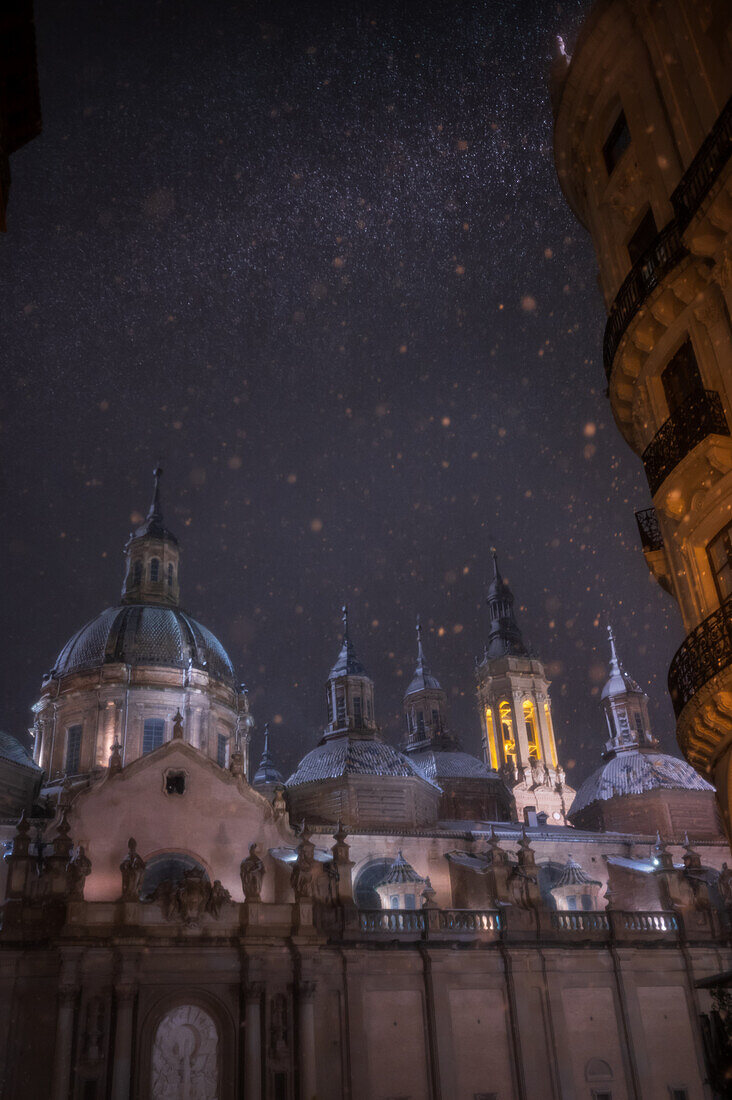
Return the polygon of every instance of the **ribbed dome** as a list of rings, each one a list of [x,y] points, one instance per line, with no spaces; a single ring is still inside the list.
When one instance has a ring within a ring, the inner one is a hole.
[[[593,803],[627,795],[633,795],[659,789],[681,789],[701,791],[714,791],[713,787],[707,782],[685,761],[662,753],[635,749],[617,753],[591,775],[579,788],[568,815],[572,817]]]
[[[439,783],[441,778],[489,779],[495,780],[499,778],[496,773],[491,771],[483,762],[467,753],[460,751],[444,751],[429,749],[423,752],[411,754],[410,758],[412,762],[426,778]]]
[[[407,757],[387,744],[371,739],[359,740],[343,737],[318,746],[304,757],[287,783],[288,788],[311,782],[323,781],[350,775],[369,775],[426,778]]]
[[[59,677],[83,670],[96,668],[108,663],[126,663],[132,665],[158,665],[179,668],[193,667],[207,672],[215,679],[234,683],[233,665],[222,645],[212,633],[178,608],[143,605],[127,605],[106,610],[88,623],[70,639],[61,651],[52,670],[52,676]]]

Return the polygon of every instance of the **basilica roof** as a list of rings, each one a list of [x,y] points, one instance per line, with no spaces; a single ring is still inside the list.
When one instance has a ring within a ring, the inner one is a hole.
[[[406,778],[427,778],[407,757],[386,743],[372,739],[360,739],[341,737],[318,746],[305,756],[287,782],[288,788],[308,783],[323,781],[350,775],[392,776]]]
[[[220,642],[210,631],[176,607],[132,604],[108,609],[89,622],[68,641],[57,657],[51,676],[60,677],[74,672],[96,668],[108,663],[124,663],[132,665],[159,665],[180,668],[192,667],[208,672],[214,679],[234,682],[234,671],[231,661]]]
[[[713,791],[713,787],[707,782],[686,762],[678,758],[658,752],[635,748],[614,754],[581,785],[569,811],[570,818],[595,802],[604,801],[620,796],[639,794],[658,789],[682,789],[702,791]]]
[[[40,771],[29,753],[21,743],[13,736],[0,730],[0,757],[8,760],[28,768]]]
[[[490,779],[494,780],[498,778],[495,772],[491,771],[482,761],[467,753],[460,751],[443,751],[430,748],[422,752],[410,754],[410,760],[427,779],[438,782],[443,778]]]

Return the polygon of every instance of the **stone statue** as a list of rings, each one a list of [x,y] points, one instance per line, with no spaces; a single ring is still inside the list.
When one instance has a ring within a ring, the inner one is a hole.
[[[732,909],[732,873],[726,861],[722,865],[717,884],[721,900],[727,909]]]
[[[137,841],[131,837],[128,842],[128,852],[126,857],[119,867],[122,874],[122,900],[135,901],[139,899],[146,864],[137,852]]]
[[[231,900],[231,896],[228,890],[222,886],[221,880],[215,880],[210,891],[206,908],[214,919],[219,919],[222,905]]]
[[[275,820],[283,818],[287,811],[287,807],[283,787],[279,786],[275,788],[273,800],[273,813]]]
[[[335,860],[330,860],[324,864],[326,884],[326,900],[331,903],[337,902],[339,897],[339,885],[340,875],[339,868]]]
[[[121,748],[119,742],[115,739],[111,748],[109,760],[109,774],[112,775],[119,773],[122,769]]]
[[[183,716],[178,708],[173,720],[173,726],[172,739],[183,739]]]
[[[75,855],[66,865],[69,898],[82,901],[83,897],[85,880],[91,872],[92,865],[90,860],[86,855],[84,847],[80,845]]]
[[[313,846],[309,841],[304,840],[300,846],[297,859],[293,866],[291,874],[291,884],[297,901],[313,898],[313,875],[314,871]]]
[[[240,867],[240,872],[243,892],[246,901],[256,901],[260,900],[262,883],[265,872],[265,867],[263,862],[256,852],[257,846],[255,842],[249,845],[249,856],[242,861]]]

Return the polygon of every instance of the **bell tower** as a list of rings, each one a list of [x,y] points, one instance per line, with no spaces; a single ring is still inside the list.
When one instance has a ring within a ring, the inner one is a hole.
[[[564,772],[559,763],[553,726],[548,682],[542,661],[529,653],[515,618],[513,593],[499,571],[497,556],[493,550],[493,576],[486,597],[490,620],[489,634],[482,659],[476,662],[477,695],[483,735],[484,762],[503,776],[513,795],[519,820],[524,820],[529,812],[545,813],[551,824],[565,824],[566,814],[575,792],[566,785]]]

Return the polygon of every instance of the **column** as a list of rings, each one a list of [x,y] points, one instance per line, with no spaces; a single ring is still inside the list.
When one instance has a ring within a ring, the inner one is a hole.
[[[314,1004],[316,985],[315,981],[304,981],[299,984],[299,1026],[300,1096],[302,1100],[317,1100],[316,1085],[315,1017]]]
[[[262,1100],[262,1047],[261,1002],[264,989],[263,983],[253,982],[246,985],[245,992],[246,1013],[245,1018],[245,1055],[244,1078],[244,1100]]]
[[[130,1093],[133,1016],[135,989],[131,983],[118,985],[116,991],[117,1020],[114,1045],[113,1070],[111,1100],[129,1100]]]
[[[52,1086],[51,1100],[68,1100],[70,1085],[70,1077],[72,1054],[73,1029],[76,992],[75,988],[65,985],[59,986]]]

